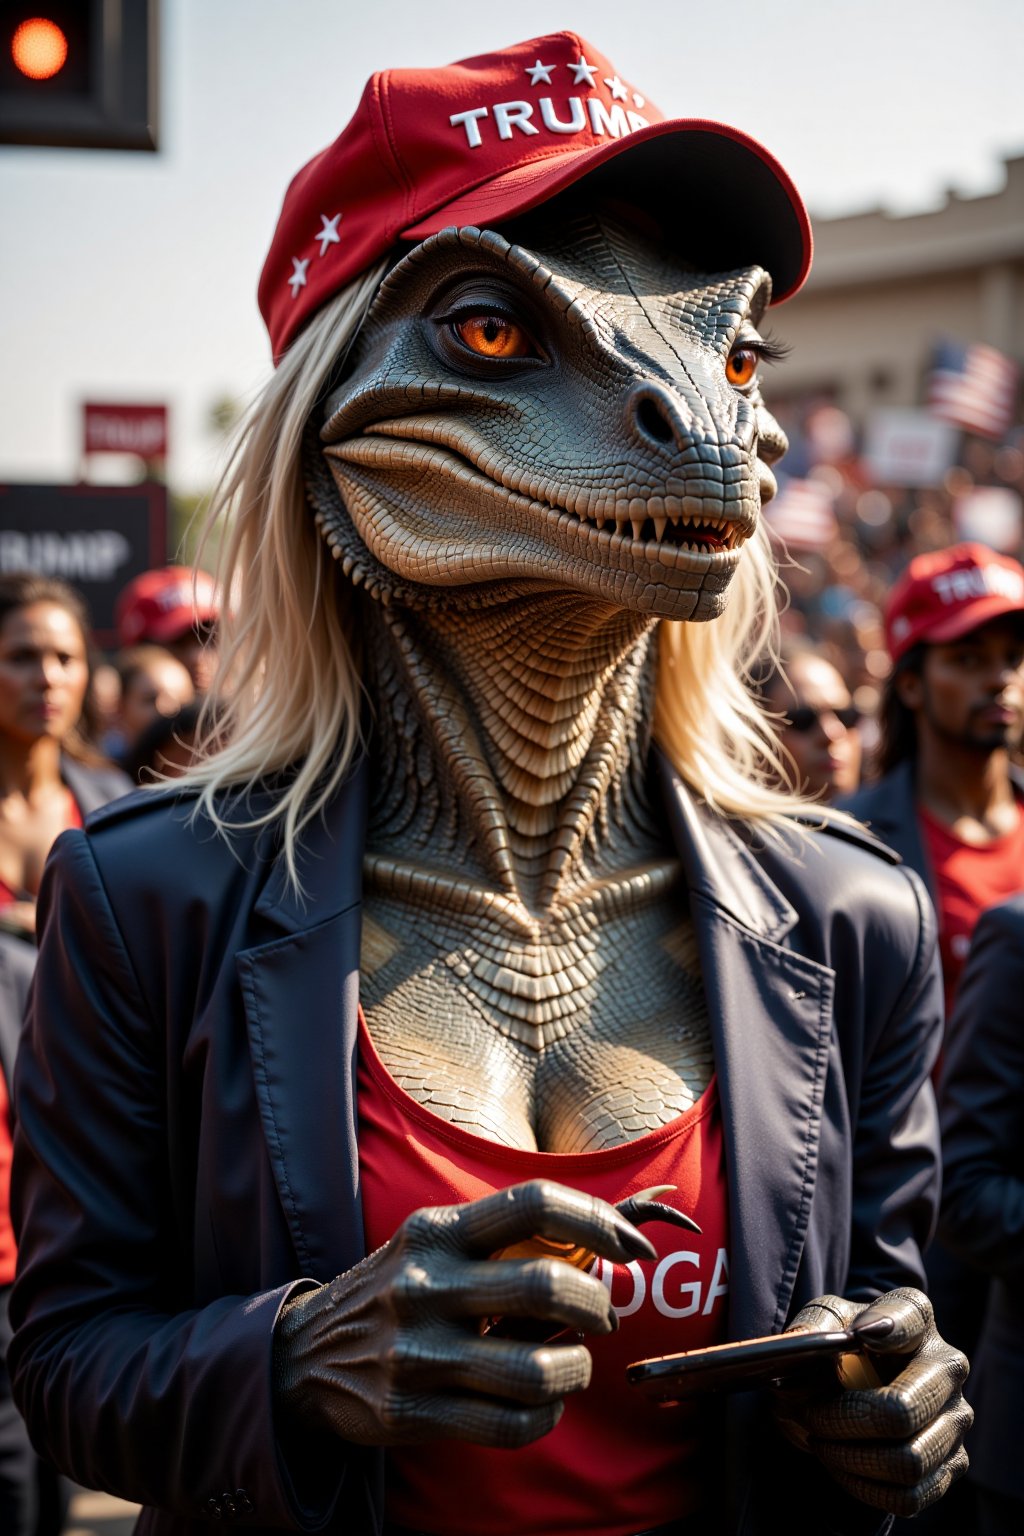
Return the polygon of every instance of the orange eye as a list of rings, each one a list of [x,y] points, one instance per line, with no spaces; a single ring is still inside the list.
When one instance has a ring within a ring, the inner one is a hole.
[[[735,386],[742,387],[750,383],[756,372],[759,359],[758,353],[751,348],[739,347],[730,354],[726,364],[726,372],[729,382]]]
[[[533,349],[525,332],[518,324],[497,314],[479,314],[454,323],[455,332],[466,346],[481,356],[500,359],[529,357],[534,355]]]

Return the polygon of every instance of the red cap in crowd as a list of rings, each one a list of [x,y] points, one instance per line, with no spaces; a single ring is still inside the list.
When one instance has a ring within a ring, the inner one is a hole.
[[[963,543],[939,551],[922,554],[913,559],[891,592],[885,611],[886,640],[894,665],[917,643],[941,644],[957,640],[990,620],[1009,614],[1024,614],[1024,568],[1017,561],[978,543]]]
[[[212,578],[204,570],[175,566],[145,571],[132,580],[120,593],[116,603],[115,618],[119,645],[123,647],[146,641],[158,644],[168,644],[199,625],[216,622],[221,611],[217,588]]]
[[[688,260],[711,272],[760,263],[772,274],[775,303],[792,295],[803,284],[811,263],[812,235],[804,204],[787,174],[766,149],[741,131],[716,121],[668,119],[592,45],[568,30],[435,69],[392,69],[372,75],[353,117],[337,139],[306,165],[290,184],[259,285],[259,304],[278,359],[314,312],[399,241],[418,241],[448,226],[493,226],[538,206],[586,176],[610,196],[622,196],[654,213],[669,239],[678,230]]]

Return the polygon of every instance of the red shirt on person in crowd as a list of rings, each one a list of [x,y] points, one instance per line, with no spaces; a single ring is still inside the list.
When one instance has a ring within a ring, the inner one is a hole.
[[[946,1018],[951,1018],[953,1000],[978,918],[985,909],[1019,892],[1024,884],[1024,810],[1019,803],[1017,825],[1011,832],[981,845],[964,842],[944,823],[919,804],[918,815],[927,855],[933,872],[939,917],[939,942],[945,990]]]

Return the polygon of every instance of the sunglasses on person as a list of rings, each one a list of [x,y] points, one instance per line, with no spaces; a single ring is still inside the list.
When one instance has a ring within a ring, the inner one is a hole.
[[[817,709],[811,706],[800,706],[787,715],[783,726],[800,734],[806,734],[818,724],[823,715],[831,715],[847,730],[853,729],[860,723],[862,716],[861,711],[853,704],[845,707]]]

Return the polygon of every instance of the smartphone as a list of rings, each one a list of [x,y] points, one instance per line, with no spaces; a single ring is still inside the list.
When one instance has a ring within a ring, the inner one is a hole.
[[[793,1379],[831,1360],[837,1365],[837,1381],[847,1385],[866,1385],[861,1358],[846,1361],[845,1356],[861,1357],[866,1341],[851,1329],[824,1332],[808,1329],[795,1329],[784,1333],[637,1361],[627,1367],[627,1382],[666,1407],[705,1393],[750,1390],[777,1379]]]

